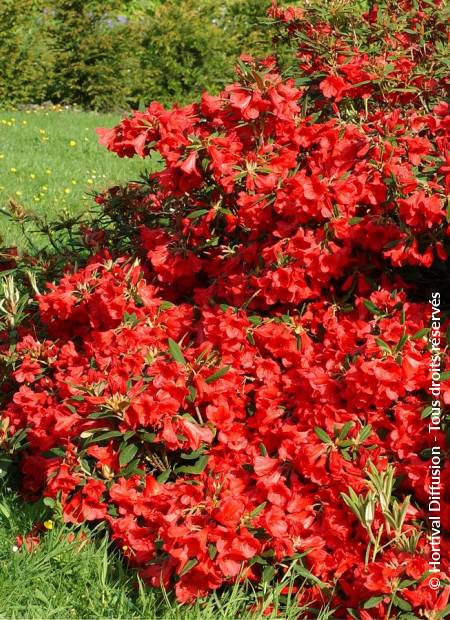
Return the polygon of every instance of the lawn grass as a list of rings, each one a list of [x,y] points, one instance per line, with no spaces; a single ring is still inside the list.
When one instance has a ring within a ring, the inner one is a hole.
[[[282,585],[267,584],[259,587],[258,592],[250,585],[233,587],[188,606],[176,604],[172,595],[143,586],[131,569],[127,569],[117,553],[110,545],[104,532],[89,533],[86,529],[87,538],[81,541],[77,536],[72,543],[66,539],[72,531],[68,526],[46,521],[51,516],[42,504],[23,504],[14,493],[3,486],[0,496],[0,619],[100,618],[182,620],[245,620],[280,619],[293,620],[305,617],[305,610],[298,607],[293,597],[286,596],[281,610],[281,589],[290,583],[288,578]],[[16,536],[26,534],[36,522],[43,522],[52,528],[42,532],[40,542],[30,554],[24,547],[17,549]],[[317,616],[319,620],[326,620],[333,617],[331,611],[325,608]]]
[[[9,201],[13,200],[28,211],[33,211],[41,215],[46,214],[50,221],[65,210],[73,215],[91,207],[92,200],[91,194],[123,181],[137,179],[143,170],[153,166],[139,159],[121,159],[98,144],[95,128],[101,126],[111,127],[121,119],[119,115],[82,112],[57,108],[48,110],[0,111],[0,209],[7,210]],[[0,213],[0,246],[24,245],[24,240],[19,230],[4,214]]]

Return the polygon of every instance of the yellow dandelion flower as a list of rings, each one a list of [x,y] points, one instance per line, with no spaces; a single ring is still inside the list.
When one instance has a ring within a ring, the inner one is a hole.
[[[22,197],[22,191],[19,190],[15,192],[16,195],[20,197],[21,195]]]
[[[15,167],[11,167],[13,168],[10,168],[10,172],[12,173],[16,173],[17,171],[17,169]]]
[[[92,185],[94,182],[91,178],[87,180],[87,183],[90,185]]]
[[[77,183],[78,182],[74,179],[71,180],[72,185],[76,185]]]
[[[51,175],[52,174],[52,170],[51,169],[47,169],[46,172],[47,175]]]
[[[71,147],[75,147],[76,145],[76,141],[74,140],[70,140],[69,142],[69,146]]]
[[[47,520],[43,522],[44,527],[49,530],[52,530],[54,526],[54,522],[51,520]]]
[[[35,179],[36,177],[37,176],[33,173],[31,173],[30,176],[31,179]]]
[[[70,188],[65,188],[64,191],[64,193],[69,194],[71,192]]]

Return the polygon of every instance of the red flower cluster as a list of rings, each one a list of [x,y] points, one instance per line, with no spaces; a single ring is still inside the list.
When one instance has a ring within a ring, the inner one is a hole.
[[[186,602],[239,579],[260,580],[270,570],[274,579],[283,577],[287,559],[297,572],[295,595],[300,605],[318,609],[328,600],[337,617],[383,618],[393,608],[425,615],[446,608],[449,589],[431,590],[426,583],[430,548],[425,521],[430,478],[429,305],[415,301],[396,267],[429,266],[447,258],[450,242],[444,199],[450,185],[450,165],[446,157],[450,134],[450,106],[433,101],[428,109],[418,109],[415,98],[400,97],[406,108],[390,112],[384,104],[400,100],[382,97],[373,84],[372,59],[355,54],[352,68],[342,60],[339,72],[331,73],[311,50],[302,70],[325,72],[315,91],[279,77],[273,58],[260,63],[244,57],[237,82],[217,96],[204,94],[200,103],[168,110],[156,103],[101,134],[101,142],[122,157],[160,152],[165,166],[145,183],[112,189],[97,200],[117,225],[115,241],[129,246],[126,256],[100,250],[83,270],[67,274],[39,300],[40,324],[24,331],[16,350],[19,359],[13,376],[16,386],[2,416],[8,423],[4,441],[26,428],[28,445],[20,457],[25,491],[59,500],[66,522],[107,521],[115,541],[149,584],[174,586],[179,600]],[[282,10],[271,9],[295,33],[301,23],[312,42],[313,34],[298,9]],[[114,239],[107,231],[85,231],[86,240],[93,249]],[[370,104],[350,118],[348,102],[370,97]],[[401,75],[411,48],[402,42],[396,49]],[[442,580],[448,568],[449,537],[442,536]],[[448,496],[442,492],[442,530],[449,531]],[[450,383],[445,373],[442,384],[442,407],[450,405]],[[442,485],[450,489],[450,467],[441,470]],[[311,92],[318,111],[304,114]],[[368,30],[376,21],[373,9],[365,20]],[[428,82],[415,81],[416,88],[428,90]],[[444,435],[436,441],[444,455]],[[442,323],[442,351],[447,323]]]
[[[113,130],[101,130],[101,142],[121,156],[144,155],[154,147],[165,159],[165,169],[152,175],[149,189],[138,187],[132,200],[128,193],[119,205],[136,224],[148,223],[153,229],[140,226],[141,238],[159,282],[171,296],[198,288],[195,299],[201,303],[210,298],[239,306],[252,296],[251,308],[262,309],[328,297],[340,281],[343,291],[355,286],[362,294],[371,289],[366,280],[391,268],[407,265],[430,267],[434,261],[447,259],[450,233],[445,207],[446,193],[450,185],[450,167],[444,158],[450,143],[450,108],[442,102],[429,113],[376,111],[367,118],[360,117],[358,124],[344,123],[335,118],[322,123],[300,114],[301,92],[290,82],[284,83],[272,69],[259,73],[250,65],[241,81],[216,97],[204,95],[201,104],[168,111],[153,103],[146,113],[136,113]],[[117,204],[117,189],[113,189],[109,200]]]
[[[280,8],[274,3],[269,13],[279,30],[279,35],[298,42],[298,75],[315,101],[317,108],[323,107],[327,103],[316,98],[318,89],[328,101],[338,103],[345,99],[374,101],[378,106],[390,108],[412,104],[418,107],[445,95],[449,85],[448,69],[443,51],[448,43],[448,16],[445,12],[443,0],[420,1],[400,0],[396,2],[370,2],[370,10],[361,15],[351,2],[334,3],[331,7],[324,7],[319,3],[307,3],[301,8]]]
[[[418,584],[427,569],[428,542],[418,522],[424,515],[430,471],[422,456],[429,446],[427,423],[420,416],[427,404],[426,307],[406,301],[405,295],[381,289],[366,300],[356,297],[354,309],[346,313],[328,301],[310,303],[307,309],[265,318],[235,309],[211,305],[200,308],[187,304],[173,305],[161,299],[138,265],[122,260],[96,259],[85,269],[67,277],[39,300],[41,319],[49,337],[39,341],[29,333],[18,346],[21,362],[14,376],[20,385],[5,413],[11,434],[26,427],[29,447],[21,462],[26,492],[60,499],[66,522],[108,520],[115,540],[152,585],[175,583],[178,599],[186,602],[242,575],[258,580],[264,565],[303,553],[304,565],[331,591],[337,579],[339,587],[332,604],[356,608],[375,595],[389,595],[397,581],[411,580],[401,595],[417,609],[431,609],[440,599]],[[368,539],[364,524],[353,518],[340,496],[350,488],[363,495],[368,490],[367,469],[369,461],[382,473],[391,461],[402,478],[400,496],[413,495],[398,535],[382,531],[383,511],[377,504],[371,526],[387,549],[364,565]],[[325,594],[316,584],[300,590],[299,601],[319,604]],[[450,468],[444,469],[444,481],[450,482]],[[443,513],[443,527],[449,528],[448,514]],[[450,403],[447,381],[446,401]]]

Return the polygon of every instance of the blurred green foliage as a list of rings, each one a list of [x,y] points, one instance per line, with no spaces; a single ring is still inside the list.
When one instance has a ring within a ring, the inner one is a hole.
[[[215,93],[232,78],[236,59],[241,52],[259,56],[267,54],[270,48],[270,38],[263,24],[270,0],[87,0],[1,0],[0,5],[0,100],[3,106],[49,101],[80,106],[84,108],[104,111],[122,109],[157,99],[166,104],[176,102],[182,104],[194,100],[205,88]]]
[[[53,81],[54,60],[52,56],[52,44],[48,27],[48,14],[43,9],[42,3],[38,0],[1,0],[0,5],[0,102],[43,101],[47,95],[47,85]]]

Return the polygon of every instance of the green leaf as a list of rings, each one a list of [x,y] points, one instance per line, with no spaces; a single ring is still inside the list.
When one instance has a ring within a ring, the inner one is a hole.
[[[421,419],[424,419],[428,417],[432,414],[432,410],[433,410],[432,406],[428,406],[424,408],[421,413]]]
[[[207,209],[199,209],[197,210],[192,212],[188,215],[187,216],[188,219],[194,219],[202,216],[208,213],[210,211]]]
[[[205,381],[209,384],[217,380],[225,375],[229,371],[231,367],[228,365],[218,370],[208,377],[207,377]]]
[[[116,415],[110,411],[101,411],[97,412],[94,412],[88,415],[88,419],[103,419],[108,418],[113,419],[117,416]]]
[[[365,426],[364,426],[360,432],[358,438],[360,442],[362,442],[366,440],[370,435],[372,431],[372,426],[373,425],[369,424]]]
[[[322,589],[323,589],[327,588],[327,584],[322,581],[311,573],[306,567],[300,565],[296,565],[294,568],[295,572],[302,576],[306,579],[315,583]]]
[[[353,217],[349,219],[348,224],[352,226],[357,224],[361,222],[365,218],[361,217]]]
[[[440,374],[440,379],[441,381],[445,381],[449,379],[450,379],[450,371],[445,371]]]
[[[172,470],[168,469],[166,470],[160,474],[158,476],[156,479],[158,483],[162,484],[166,482],[168,479]]]
[[[124,323],[133,327],[137,325],[139,321],[138,320],[136,313],[128,314],[130,313],[126,312],[124,314]]]
[[[408,335],[404,333],[400,339],[398,343],[395,348],[397,352],[402,350],[404,346],[408,339]]]
[[[419,330],[410,338],[413,340],[417,340],[427,335],[429,331],[429,328],[423,328]]]
[[[178,473],[195,474],[199,474],[203,472],[207,464],[209,459],[208,455],[204,455],[199,458],[196,464],[191,466],[185,466],[177,467],[175,471]]]
[[[119,456],[119,463],[122,468],[129,463],[133,459],[136,454],[138,450],[137,446],[133,444],[123,444],[124,447],[121,450]]]
[[[180,457],[185,460],[195,460],[198,458],[203,455],[204,448],[203,446],[198,449],[190,453],[182,453],[181,452]]]
[[[174,303],[168,301],[164,301],[159,305],[158,310],[160,312],[168,310],[174,307]]]
[[[400,597],[394,594],[393,598],[393,602],[397,607],[403,611],[412,611],[412,606],[406,601]]]
[[[187,401],[192,403],[195,402],[196,397],[197,395],[197,391],[192,385],[188,386],[189,391],[189,395],[186,398]]]
[[[366,601],[363,605],[364,610],[365,609],[370,609],[376,606],[381,602],[384,600],[385,596],[374,596],[376,597],[372,597]]]
[[[385,352],[389,354],[392,354],[391,349],[387,343],[380,338],[375,338],[375,340],[378,346]]]
[[[377,306],[375,306],[375,304],[369,300],[364,300],[364,304],[367,309],[374,314],[378,315],[382,315],[383,314]]]
[[[180,577],[184,575],[188,572],[198,564],[198,559],[194,558],[190,558],[192,559],[188,560],[179,574]]]
[[[156,437],[156,435],[155,433],[143,432],[141,438],[142,436],[142,440],[148,443],[153,443]]]
[[[267,582],[271,581],[274,576],[276,572],[275,568],[273,566],[268,565],[263,569],[262,578],[263,582]]]
[[[175,361],[182,365],[186,365],[186,359],[185,359],[180,347],[175,341],[170,338],[169,337],[168,342],[169,350],[172,357]]]
[[[260,504],[249,514],[250,518],[254,518],[260,514],[264,509],[267,503],[266,501]]]
[[[209,543],[208,546],[208,553],[211,560],[214,560],[217,554],[217,549],[215,545],[211,543]]]
[[[347,436],[349,432],[354,425],[354,421],[347,421],[342,427],[339,433],[339,438],[340,440],[344,440]]]
[[[330,436],[321,428],[317,426],[315,428],[314,426],[314,431],[318,437],[321,441],[327,444],[333,444],[333,442]]]
[[[3,503],[0,503],[0,514],[1,512],[8,521],[11,517],[11,513],[10,509],[7,504]]]
[[[46,458],[63,457],[65,457],[66,453],[66,452],[65,448],[61,447],[55,447],[41,454]]]
[[[132,474],[134,474],[145,475],[143,471],[139,468],[139,466],[141,462],[140,458],[137,458],[133,460],[124,468],[126,469],[121,470],[121,476],[127,477],[128,476]]]
[[[112,431],[105,432],[97,436],[94,434],[89,440],[89,442],[95,441],[96,442],[100,442],[108,439],[115,438],[123,437],[123,433],[119,431],[112,430]]]

